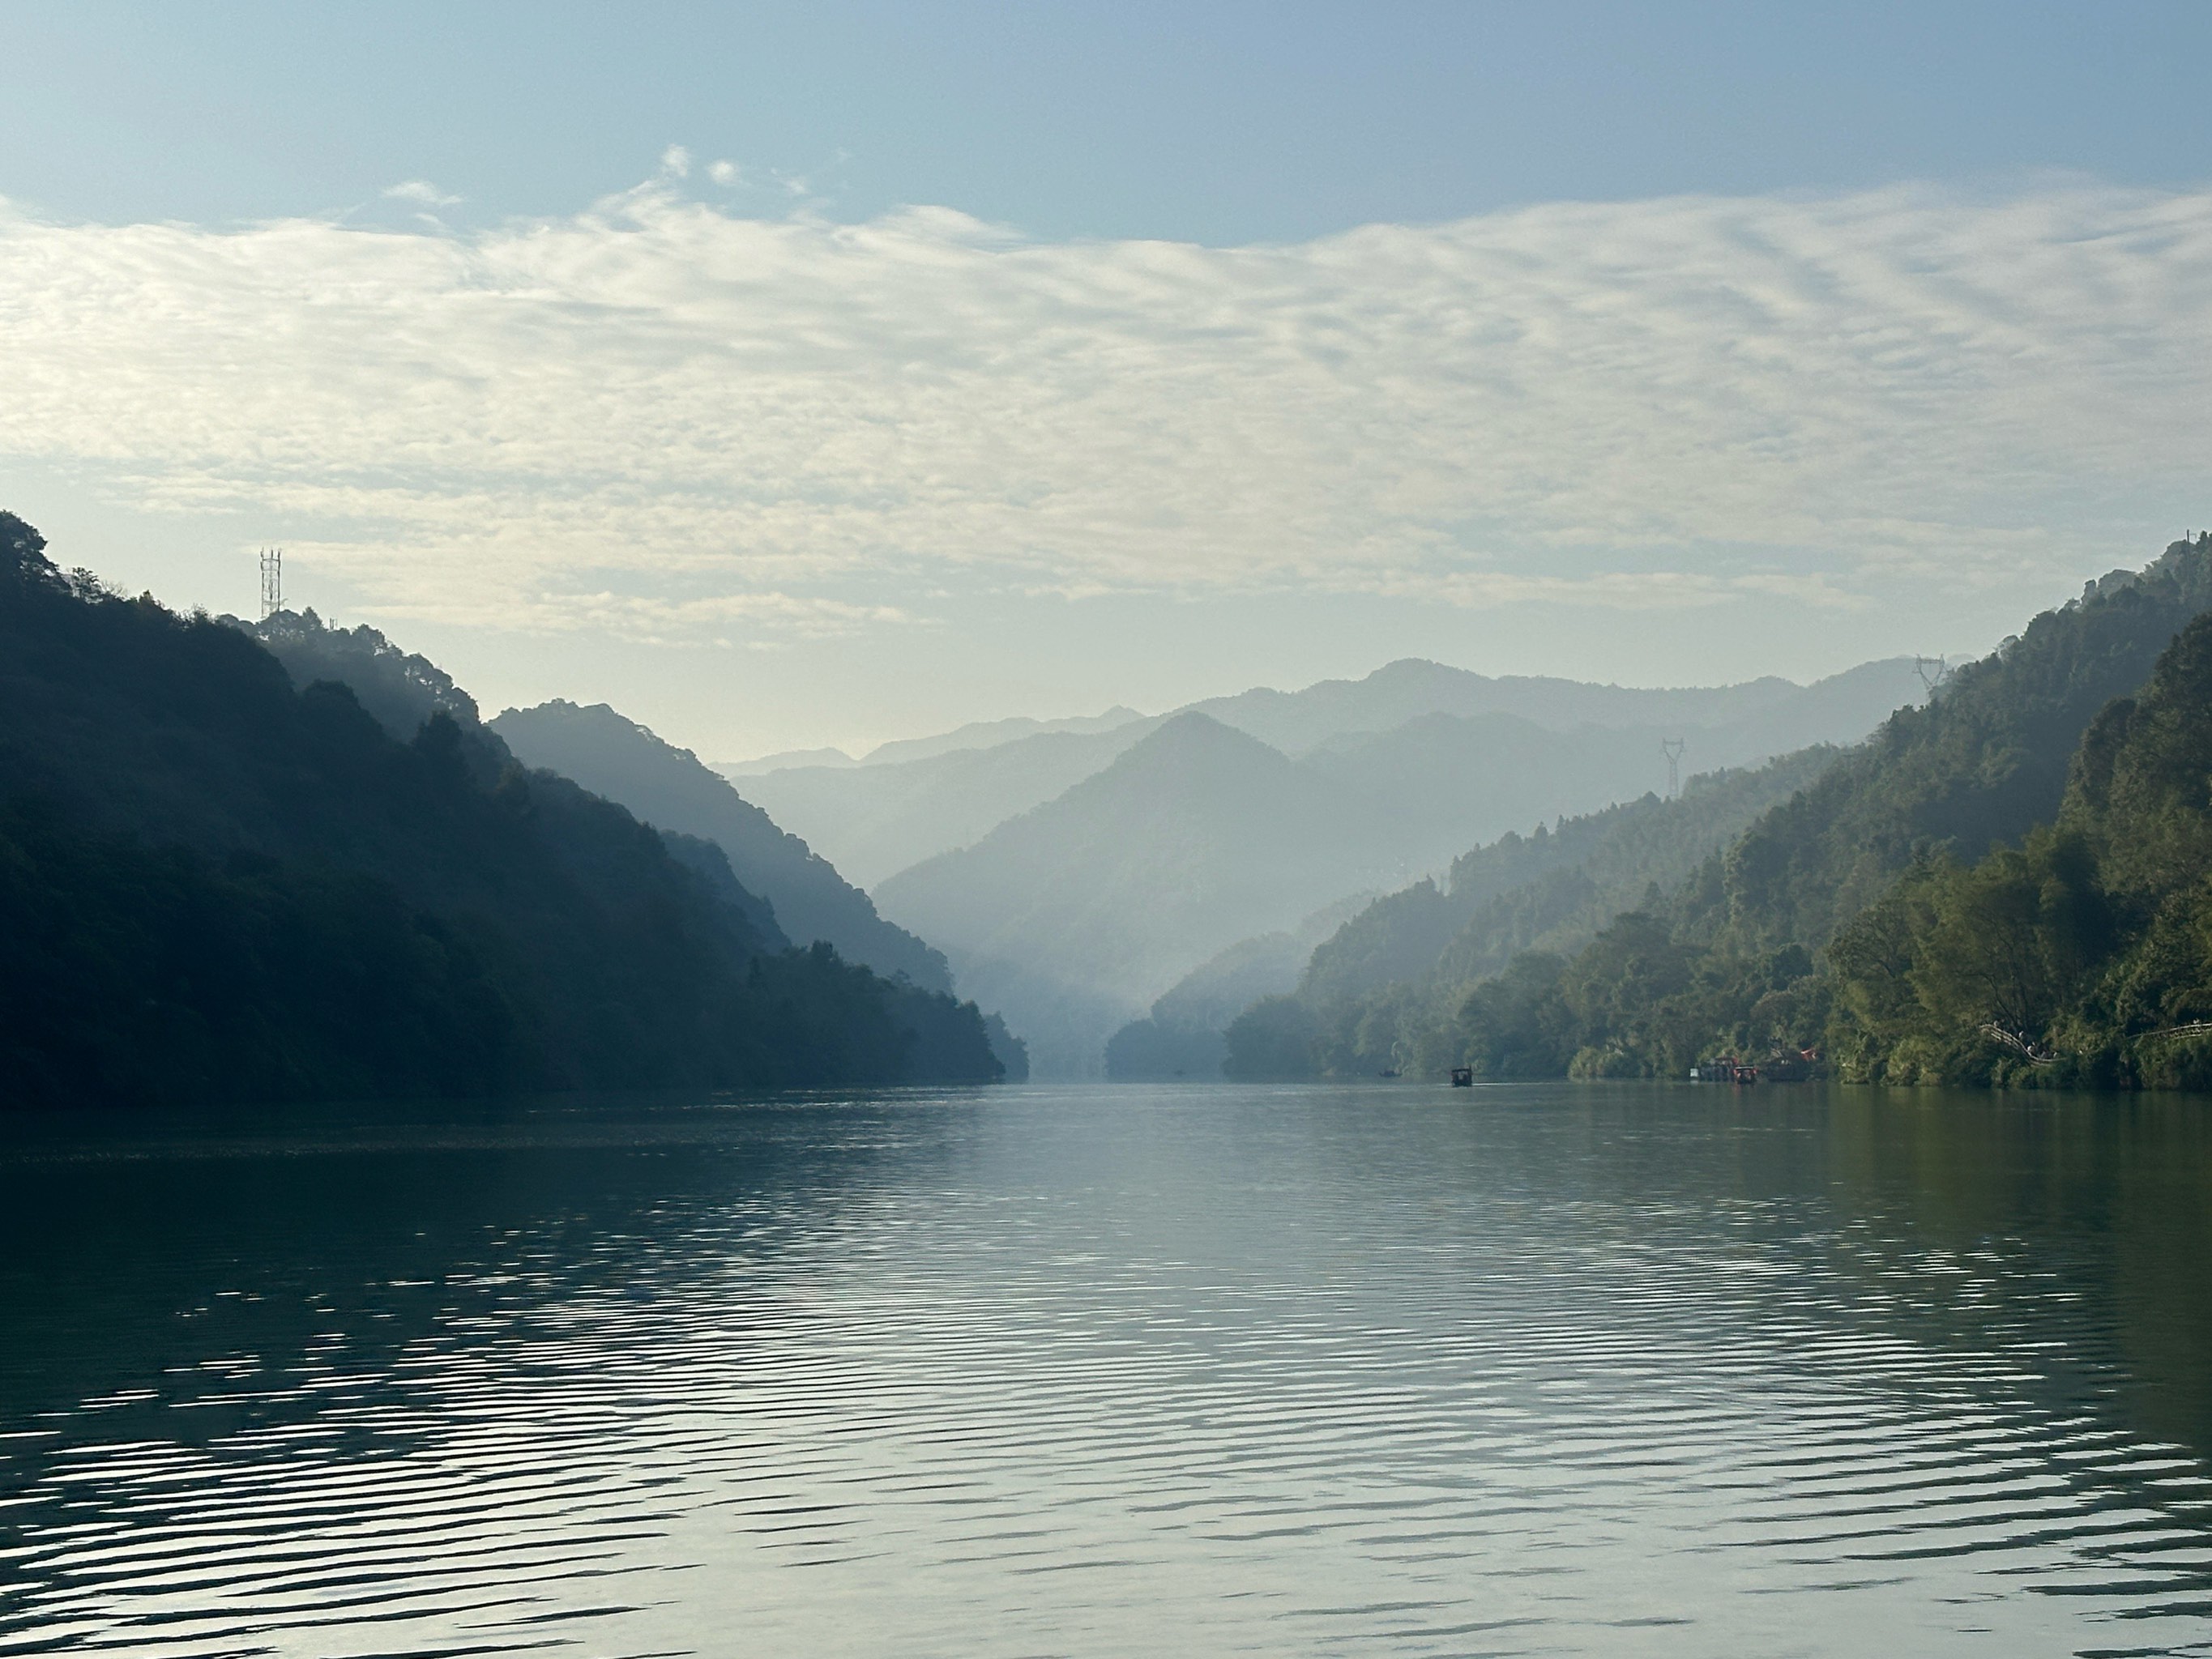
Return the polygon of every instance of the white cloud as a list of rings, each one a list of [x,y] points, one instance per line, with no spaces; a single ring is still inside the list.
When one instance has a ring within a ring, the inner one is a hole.
[[[708,177],[714,184],[725,187],[736,187],[743,182],[743,170],[735,163],[727,160],[716,160],[708,168]]]
[[[456,205],[465,200],[461,196],[444,192],[428,180],[414,179],[391,185],[382,192],[383,198],[415,203],[433,208]]]
[[[2212,196],[2065,185],[1990,201],[1911,187],[1828,198],[1700,198],[1538,207],[1435,227],[1373,226],[1305,244],[1215,249],[1152,241],[1040,244],[939,207],[853,224],[736,218],[653,185],[573,217],[467,234],[394,234],[300,220],[239,230],[46,224],[0,210],[0,336],[9,343],[0,451],[97,476],[113,495],[178,511],[239,506],[387,614],[658,638],[867,628],[930,611],[933,590],[1212,592],[1290,588],[1422,595],[1446,604],[1683,607],[1773,593],[1824,607],[1957,591],[2142,548],[2142,519],[2203,484],[2203,411],[2212,405]]]
[[[690,149],[680,144],[671,144],[664,151],[660,158],[660,167],[663,174],[679,179],[688,176],[692,160]]]

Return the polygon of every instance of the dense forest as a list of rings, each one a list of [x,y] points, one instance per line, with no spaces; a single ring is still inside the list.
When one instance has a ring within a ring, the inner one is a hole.
[[[1428,880],[1372,902],[1312,950],[1294,993],[1264,1000],[1228,1028],[1227,1068],[1236,1076],[1372,1075],[1385,1070],[1436,1075],[1462,1062],[1455,1016],[1470,986],[1492,980],[1525,953],[1542,961],[1588,944],[1617,917],[1682,882],[1767,810],[1818,777],[1840,752],[1825,745],[1784,756],[1763,766],[1692,776],[1674,799],[1651,795],[1492,842],[1455,859],[1444,884]]]
[[[851,966],[826,946],[795,951],[710,842],[662,834],[564,778],[523,769],[434,668],[363,637],[354,644],[380,659],[388,696],[319,679],[297,689],[276,654],[234,626],[108,592],[89,572],[62,573],[29,525],[0,514],[0,1094],[9,1105],[323,1098],[610,1087],[754,1087],[992,1079],[1000,1074],[975,1006]]]
[[[532,708],[507,710],[487,724],[526,764],[556,771],[660,827],[712,841],[723,850],[740,883],[770,901],[784,932],[798,943],[825,939],[847,959],[930,989],[951,991],[953,981],[943,955],[914,935],[880,919],[872,901],[800,839],[784,831],[760,808],[743,798],[729,780],[605,704],[585,708],[558,699]]]
[[[1668,890],[1654,890],[1580,946],[1437,958],[1424,975],[1346,998],[1316,988],[1255,1004],[1229,1030],[1231,1074],[1288,1077],[1468,1066],[1480,1076],[1677,1076],[1723,1054],[1755,1060],[1824,1051],[1842,1076],[1879,1080],[2193,1084],[2205,1079],[2207,1001],[2212,775],[2212,625],[2194,620],[2212,605],[2212,536],[2176,544],[2142,573],[2114,573],[1943,684],[1925,707],[1901,709],[1868,742],[1845,753]],[[1499,896],[1509,910],[1537,902],[1534,883]]]

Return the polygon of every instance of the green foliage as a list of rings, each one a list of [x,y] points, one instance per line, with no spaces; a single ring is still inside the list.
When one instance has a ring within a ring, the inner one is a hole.
[[[1261,1000],[1233,1022],[1224,1037],[1226,1054],[1221,1069],[1228,1078],[1247,1080],[1297,1079],[1313,1075],[1316,1069],[1316,1034],[1312,1015],[1304,1004],[1293,996],[1278,995]]]
[[[1467,993],[1452,1022],[1453,1054],[1482,1078],[1497,1080],[1559,1075],[1568,1066],[1573,1048],[1559,985],[1566,967],[1565,959],[1553,953],[1530,951],[1516,958],[1504,973],[1474,986]]]
[[[1970,865],[1946,856],[1924,860],[1840,933],[1827,956],[1836,991],[1835,1045],[1845,1075],[1874,1080],[2205,1086],[2212,1082],[2212,1033],[2195,1029],[2212,1018],[2212,617],[2199,617],[2176,636],[2139,696],[2111,703],[2084,732],[2058,821]]]
[[[847,959],[866,963],[887,977],[902,976],[927,989],[950,991],[953,981],[944,957],[913,935],[881,920],[868,896],[847,883],[830,865],[738,794],[727,780],[604,704],[587,708],[556,700],[527,710],[508,710],[490,723],[490,729],[528,764],[561,773],[662,829],[711,842],[721,849],[738,883],[769,901],[781,929],[798,943],[827,939]]]
[[[1297,995],[1305,1007],[1309,1075],[1359,1076],[1386,1069],[1434,1078],[1462,1063],[1486,1075],[1557,1075],[1567,1069],[1580,1044],[1553,1052],[1570,1024],[1596,1030],[1590,1018],[1549,1018],[1541,1041],[1516,1025],[1493,1064],[1486,1046],[1498,1009],[1474,994],[1531,951],[1551,960],[1591,945],[1624,912],[1661,905],[1662,887],[1680,884],[1765,809],[1820,777],[1838,753],[1823,746],[1781,757],[1759,768],[1698,775],[1674,800],[1650,796],[1522,836],[1513,834],[1455,860],[1447,889],[1426,881],[1371,903],[1315,950]],[[1595,1036],[1585,1067],[1638,1065]],[[1288,1066],[1289,1058],[1270,1048],[1269,1066]],[[1240,1044],[1231,1028],[1231,1075]]]
[[[653,830],[561,777],[523,772],[496,739],[437,705],[405,742],[395,740],[344,686],[319,682],[296,694],[276,658],[238,629],[114,596],[54,569],[29,526],[0,514],[0,1097],[10,1103],[308,1098],[541,1088],[861,1083],[999,1075],[975,1007],[889,983],[824,951],[790,953],[750,919],[726,872],[690,868]]]
[[[1104,1058],[1107,1076],[1116,1080],[1157,1079],[1187,1078],[1195,1080],[1221,1078],[1227,1052],[1224,1034],[1206,1026],[1179,1024],[1149,1017],[1123,1025],[1107,1042]]]
[[[1504,842],[1476,857],[1513,878],[1486,896],[1427,978],[1350,997],[1310,996],[1300,1028],[1314,1073],[1359,1071],[1384,1049],[1431,1071],[1464,1063],[1487,1075],[1670,1076],[1723,1054],[1759,1061],[1825,1043],[1841,1075],[1869,1080],[2212,1086],[2212,535],[2174,545],[2140,574],[2109,576],[1983,661],[1963,667],[1926,706],[1900,710],[1871,738],[1758,816],[1734,842],[1629,907],[1616,901],[1563,963],[1540,927],[1577,902],[1585,918],[1608,902],[1597,862],[1565,860],[1537,841]],[[1370,917],[1432,937],[1448,896],[1431,889],[1400,895]],[[1311,989],[1388,953],[1350,928],[1334,958],[1317,951]],[[1297,1022],[1281,1007],[1267,1011],[1267,1029],[1284,1034]],[[1269,1052],[1285,1065],[1294,1048],[1279,1036]]]

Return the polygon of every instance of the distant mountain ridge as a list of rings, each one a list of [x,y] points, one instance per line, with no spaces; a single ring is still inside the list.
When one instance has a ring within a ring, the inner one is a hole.
[[[1386,732],[1426,715],[1512,715],[1551,731],[1587,725],[1613,727],[1705,727],[1737,726],[1832,706],[1847,725],[1875,719],[1909,699],[1915,687],[1911,660],[1901,658],[1870,662],[1805,686],[1775,677],[1714,688],[1644,689],[1541,677],[1491,677],[1420,659],[1396,659],[1358,680],[1325,680],[1296,693],[1259,689],[1188,705],[1295,757],[1344,734]]]
[[[1824,1048],[1847,1075],[1899,1081],[2174,1081],[2212,1077],[2212,1066],[2170,1045],[2204,1035],[2193,1021],[2212,1006],[2201,860],[2171,848],[2212,844],[2203,700],[2212,676],[2212,533],[2174,544],[2148,567],[2088,583],[2080,599],[2038,616],[1994,653],[1955,670],[1926,703],[1905,707],[1670,888],[1656,888],[1579,946],[1493,928],[1489,945],[1441,961],[1437,982],[1330,1003],[1279,996],[1250,1008],[1229,1031],[1229,1073],[1256,1078],[1347,1074],[1405,1064],[1432,1075],[1457,1064],[1486,1076],[1677,1077],[1723,1054],[1802,1068],[1804,1050]],[[2140,823],[2112,813],[2099,792],[2131,765],[2166,772],[2136,800]]]
[[[1148,719],[1100,733],[1040,732],[988,748],[957,750],[921,759],[878,766],[787,769],[741,780],[748,793],[780,823],[793,825],[852,879],[873,890],[883,880],[938,854],[970,845],[1000,824],[1049,800],[1105,767],[1158,725]]]
[[[1422,664],[1340,684],[1304,702],[1295,694],[1247,696],[1238,713],[1280,732],[1310,740],[1295,757],[1199,708],[1094,735],[1037,736],[957,757],[970,775],[1011,766],[1003,804],[1036,775],[1035,745],[1058,744],[1066,773],[1108,754],[1104,767],[1005,821],[876,884],[884,914],[938,941],[952,960],[963,988],[1003,1010],[1048,1073],[1096,1075],[1109,1037],[1198,966],[1243,940],[1295,929],[1302,918],[1359,891],[1393,890],[1507,830],[1644,794],[1665,776],[1661,738],[1686,732],[1704,769],[1732,760],[1763,762],[1765,744],[1796,738],[1856,735],[1881,717],[1875,708],[1903,690],[1910,664],[1875,665],[1812,688],[1778,681],[1709,693],[1668,693],[1659,706],[1741,715],[1738,725],[1695,727],[1583,722],[1564,730],[1498,708],[1460,714],[1431,706],[1455,700],[1462,707],[1503,701],[1523,705],[1559,690],[1579,713],[1593,708],[1620,718],[1646,705],[1618,689],[1498,681]],[[884,769],[908,778],[945,775],[952,757]],[[1329,724],[1367,717],[1398,722],[1378,730],[1323,730]]]
[[[1049,802],[1000,824],[972,847],[938,856],[880,885],[877,895],[885,911],[911,927],[939,928],[963,985],[998,1006],[1030,1044],[1032,1060],[1048,1075],[1096,1072],[1104,1037],[1188,966],[1193,939],[1223,943],[1270,929],[1289,894],[1306,891],[1359,855],[1364,815],[1266,744],[1197,713],[1174,716],[1093,775]]]
[[[1414,659],[1389,664],[1362,679],[1328,681],[1294,693],[1262,689],[1201,701],[1185,708],[1255,737],[1294,759],[1327,747],[1345,754],[1420,720],[1496,720],[1496,732],[1521,731],[1523,755],[1542,750],[1541,733],[1591,729],[1619,732],[1612,782],[1597,794],[1575,793],[1551,811],[1582,811],[1664,783],[1656,744],[1661,735],[1688,738],[1687,771],[1750,764],[1817,742],[1856,742],[1893,709],[1923,695],[1911,659],[1871,662],[1806,686],[1772,678],[1723,688],[1650,690],[1538,678],[1494,678]],[[974,842],[998,823],[1045,802],[1108,764],[1169,717],[1150,715],[1103,726],[1110,714],[1088,721],[1044,722],[1064,729],[978,742],[1024,722],[986,722],[918,744],[942,751],[889,759],[885,744],[866,765],[795,766],[745,776],[746,795],[869,890],[906,867]],[[1473,830],[1443,835],[1421,849],[1419,859],[1439,864],[1482,838]],[[1345,763],[1347,786],[1370,787],[1354,774],[1382,751]],[[1586,760],[1603,745],[1592,738],[1577,750]],[[1517,811],[1498,828],[1531,821]],[[1437,763],[1460,764],[1467,750]]]
[[[928,758],[960,750],[988,749],[1028,737],[1060,733],[1090,735],[1114,731],[1146,719],[1137,711],[1117,704],[1098,716],[1037,719],[1018,716],[969,724],[940,736],[887,741],[869,750],[860,763],[873,766]]]

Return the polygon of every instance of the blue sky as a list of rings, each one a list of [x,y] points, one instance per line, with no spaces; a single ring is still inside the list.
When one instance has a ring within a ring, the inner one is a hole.
[[[0,128],[10,198],[68,217],[217,221],[347,211],[399,179],[426,178],[466,198],[473,216],[556,215],[636,182],[670,143],[808,185],[838,217],[861,220],[903,204],[941,204],[1043,237],[1160,237],[1216,244],[1309,238],[1364,222],[1444,220],[1537,201],[1863,187],[1905,179],[1990,179],[2039,169],[2083,170],[2115,181],[2183,185],[2204,177],[2212,125],[2201,73],[2212,57],[2212,7],[2183,4],[1663,5],[947,5],[150,4],[73,3],[0,10],[0,54],[13,66]]]
[[[1482,669],[1674,683],[1834,670],[1867,655],[1988,643],[2033,608],[2212,518],[2203,470],[2212,6],[1021,7],[118,6],[0,9],[0,307],[16,338],[17,420],[0,420],[0,494],[77,558],[180,602],[245,608],[258,542],[288,544],[297,596],[431,650],[489,702],[602,696],[711,756],[902,735],[981,716],[1165,704],[1259,681],[1290,684],[1421,653]]]

